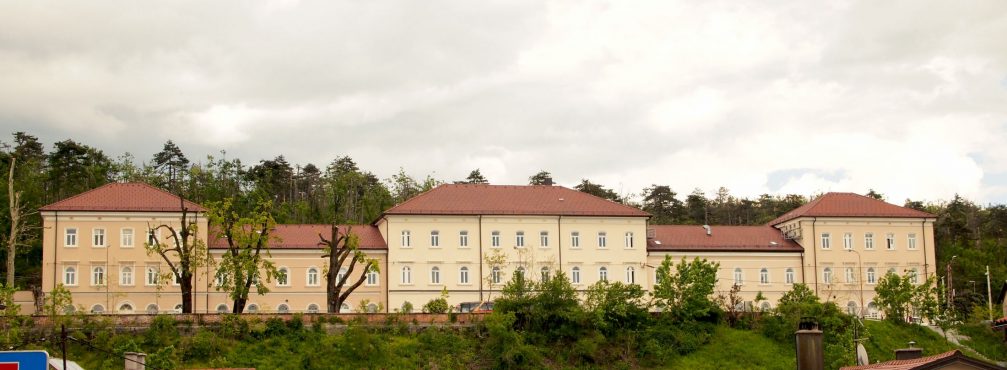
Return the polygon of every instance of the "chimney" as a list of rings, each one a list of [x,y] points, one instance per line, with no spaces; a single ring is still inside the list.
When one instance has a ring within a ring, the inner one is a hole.
[[[797,370],[824,370],[823,339],[822,332],[814,318],[805,317],[800,320],[799,329],[796,333],[797,365]]]
[[[125,362],[124,370],[145,370],[145,361],[146,355],[145,353],[129,352],[124,352]]]
[[[922,348],[914,348],[915,342],[910,340],[909,344],[909,348],[901,349],[896,349],[895,352],[896,360],[904,360],[922,358]]]
[[[701,226],[705,229],[707,237],[708,236],[712,236],[712,230],[711,226],[707,225],[705,225]]]
[[[543,185],[550,186],[551,186],[555,183],[553,183],[553,179],[550,177],[546,177],[543,181]]]

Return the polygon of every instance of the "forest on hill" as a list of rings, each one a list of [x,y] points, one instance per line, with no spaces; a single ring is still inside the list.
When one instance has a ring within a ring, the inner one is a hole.
[[[22,232],[17,234],[16,285],[25,288],[38,284],[41,259],[41,228],[37,208],[111,182],[143,182],[169,190],[200,204],[232,197],[239,212],[250,210],[261,199],[273,200],[273,216],[278,223],[367,223],[376,219],[382,211],[400,202],[443,183],[492,183],[475,168],[466,179],[452,180],[410,176],[403,168],[386,180],[365,169],[361,169],[350,156],[341,156],[325,164],[291,163],[282,156],[247,164],[224,154],[191,160],[174,142],[167,141],[160,151],[139,158],[127,153],[114,157],[95,147],[69,139],[47,146],[30,133],[18,132],[0,146],[0,168],[6,176],[0,177],[5,189],[12,179],[14,190],[19,192],[24,215]],[[1007,204],[982,205],[951,193],[948,200],[932,202],[884,199],[884,195],[869,189],[866,195],[936,215],[937,271],[943,272],[953,256],[957,256],[952,264],[957,311],[964,316],[975,306],[986,303],[986,265],[990,267],[993,290],[997,289],[1007,278]],[[756,225],[763,224],[809,201],[809,197],[795,194],[779,195],[764,194],[752,199],[733,196],[725,187],[709,195],[698,188],[685,195],[677,193],[672,184],[654,184],[633,194],[621,194],[588,179],[582,179],[573,189],[637,207],[652,214],[651,224],[691,224]],[[529,176],[528,184],[545,184],[552,179],[549,171],[541,170]],[[0,217],[0,235],[7,241],[12,217],[5,210]],[[4,191],[0,193],[0,204],[10,204],[9,193]],[[7,249],[1,249],[0,258],[6,259]]]

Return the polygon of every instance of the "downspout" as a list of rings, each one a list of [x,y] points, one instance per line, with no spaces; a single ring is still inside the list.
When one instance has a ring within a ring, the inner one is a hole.
[[[817,217],[814,216],[812,226],[812,236],[814,256],[813,262],[815,281],[815,287],[816,297],[819,293],[819,287],[817,265],[817,251],[818,253],[817,244],[817,236],[815,232],[815,225],[817,221]]]
[[[386,283],[385,287],[386,305],[386,310],[390,310],[390,277],[392,271],[388,270],[390,262],[390,252],[389,243],[386,238],[385,242],[386,246],[386,262],[385,260],[386,272],[385,277]],[[385,234],[388,238],[392,238],[389,234],[389,226],[390,220],[385,217],[385,222],[386,230]]]
[[[479,252],[479,262],[478,266],[479,272],[479,297],[480,302],[484,302],[484,290],[482,276],[483,278],[483,260],[482,231],[482,215],[478,215],[478,225],[477,236]]]
[[[924,257],[924,282],[928,277],[928,262],[926,253],[926,242],[925,229],[926,219],[925,217],[921,223],[921,232],[920,237],[922,241],[923,247],[922,249]]]
[[[54,266],[53,275],[53,286],[52,288],[54,291],[57,285],[58,269],[58,249],[59,251],[58,242],[58,211],[55,211],[55,224],[53,234],[54,232],[54,258],[53,262]]]
[[[559,215],[557,221],[557,247],[559,252],[558,254],[559,262],[558,270],[563,272],[562,255],[562,239],[563,241],[561,223],[562,219],[562,215]]]

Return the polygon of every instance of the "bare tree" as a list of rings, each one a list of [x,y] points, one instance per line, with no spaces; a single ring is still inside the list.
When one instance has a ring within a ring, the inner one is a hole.
[[[342,233],[338,225],[333,222],[328,239],[319,232],[319,245],[324,247],[324,253],[323,258],[328,258],[328,269],[326,273],[327,312],[334,313],[339,313],[342,305],[351,293],[359,287],[366,279],[369,272],[379,272],[379,267],[376,259],[368,258],[364,252],[360,250],[358,237],[351,233],[351,229],[348,225]],[[356,281],[347,287],[346,283],[353,277],[358,264],[361,268],[358,277],[352,278]],[[346,265],[345,273],[340,273],[344,267]]]
[[[148,240],[145,246],[148,255],[156,254],[162,257],[171,271],[164,275],[173,279],[178,282],[182,295],[182,313],[193,313],[193,278],[197,269],[209,263],[206,243],[198,238],[198,231],[197,216],[190,217],[190,211],[181,195],[179,195],[181,214],[179,226],[164,224],[153,226],[148,226]],[[164,242],[157,237],[159,231],[167,230],[169,234]]]
[[[6,287],[13,287],[15,279],[15,259],[17,247],[24,244],[20,243],[23,236],[25,226],[22,222],[23,218],[35,212],[27,212],[24,206],[21,202],[21,191],[15,191],[14,180],[14,176],[16,161],[16,157],[11,156],[11,161],[8,182],[9,209],[10,215],[10,231],[7,238],[6,283]]]

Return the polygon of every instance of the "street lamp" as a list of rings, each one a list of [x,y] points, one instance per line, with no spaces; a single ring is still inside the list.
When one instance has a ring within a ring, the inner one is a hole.
[[[858,257],[858,265],[859,275],[857,279],[859,283],[860,299],[860,310],[859,308],[860,315],[859,315],[862,319],[865,310],[864,306],[863,279],[862,258],[858,251],[851,248],[846,251],[855,253]]]

